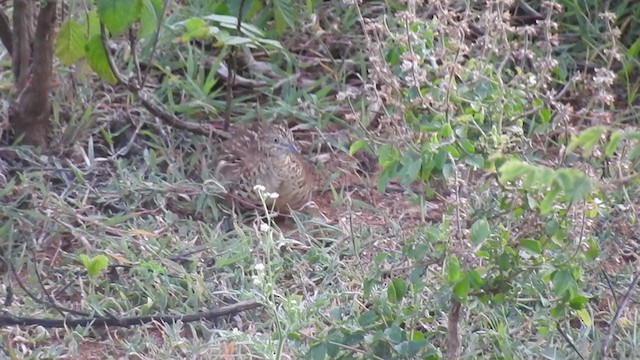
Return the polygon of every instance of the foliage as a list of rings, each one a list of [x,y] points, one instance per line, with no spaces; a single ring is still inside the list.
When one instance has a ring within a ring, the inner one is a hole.
[[[629,284],[635,232],[640,156],[637,116],[637,36],[635,3],[531,2],[490,2],[481,6],[447,1],[424,6],[408,2],[253,0],[230,0],[174,2],[168,12],[162,0],[99,0],[80,9],[74,2],[54,41],[60,79],[73,79],[55,92],[54,131],[68,147],[45,158],[19,146],[1,150],[13,154],[0,162],[0,214],[3,261],[16,269],[0,292],[7,300],[6,311],[23,316],[59,318],[59,308],[43,306],[42,299],[103,317],[191,313],[246,299],[258,300],[264,308],[211,322],[203,321],[143,325],[97,342],[92,328],[61,329],[55,344],[46,328],[4,328],[5,355],[15,358],[85,356],[87,343],[97,346],[101,355],[180,358],[234,357],[336,359],[452,358],[449,346],[459,339],[460,358],[573,358],[577,352],[597,358],[613,325],[615,342],[604,352],[615,358],[637,358],[634,313],[621,305],[620,295]],[[146,111],[126,88],[118,87],[109,57],[121,73],[144,79],[156,98],[180,118],[217,123],[227,107],[234,122],[293,118],[306,152],[324,151],[327,192],[318,196],[323,217],[295,213],[285,224],[273,221],[264,210],[222,222],[226,209],[218,200],[222,187],[212,175],[215,148],[210,138],[168,126]],[[246,85],[234,87],[231,99],[221,76],[231,63],[230,54],[238,55],[236,74]],[[31,297],[15,279],[26,279],[23,285],[44,295]],[[366,162],[372,153],[379,168],[376,174]],[[621,318],[611,321],[619,305]]]

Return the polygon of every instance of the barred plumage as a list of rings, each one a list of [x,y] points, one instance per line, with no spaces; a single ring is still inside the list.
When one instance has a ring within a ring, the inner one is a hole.
[[[221,144],[217,162],[216,172],[226,185],[229,191],[244,202],[257,206],[261,205],[260,197],[254,189],[256,185],[264,185],[266,193],[278,193],[279,197],[275,201],[275,208],[278,212],[285,213],[290,209],[299,210],[310,200],[315,184],[315,170],[299,153],[294,140],[292,132],[284,126],[270,124],[270,125],[255,124],[251,126],[239,128],[232,133],[232,137]],[[270,207],[274,199],[267,199],[267,203]]]

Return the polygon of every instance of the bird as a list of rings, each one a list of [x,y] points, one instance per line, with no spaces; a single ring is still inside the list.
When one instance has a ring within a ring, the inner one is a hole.
[[[293,210],[301,210],[311,199],[316,179],[315,169],[300,153],[291,131],[286,125],[273,123],[255,123],[248,126],[240,126],[231,131],[231,136],[220,144],[216,162],[216,173],[220,178],[232,197],[240,207],[262,208],[263,198],[266,205],[280,213],[286,214]],[[262,198],[259,192],[262,191]]]

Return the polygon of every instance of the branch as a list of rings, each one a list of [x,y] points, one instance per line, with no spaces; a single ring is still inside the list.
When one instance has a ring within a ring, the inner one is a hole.
[[[237,62],[236,53],[237,49],[235,46],[231,48],[229,55],[229,75],[228,80],[226,86],[226,101],[224,115],[224,129],[226,132],[229,128],[230,124],[231,109],[233,97],[233,87],[235,83],[235,78],[237,70]],[[240,1],[237,19],[236,30],[239,35],[241,32],[243,7],[244,7],[245,0],[240,0]]]
[[[33,4],[28,0],[15,0],[13,11],[13,38],[12,63],[14,78],[18,92],[21,92],[27,85],[29,77],[29,71],[31,51],[31,42],[33,34],[32,25]]]
[[[49,302],[41,299],[34,294],[30,291],[29,291],[21,280],[15,269],[15,268],[11,262],[7,262],[13,275],[17,282],[19,287],[24,291],[26,295],[30,298],[36,303],[50,307],[57,311],[62,315],[65,316],[64,312],[65,313],[73,314],[83,316],[88,316],[88,314],[71,309],[62,307],[58,305],[53,301]]]
[[[94,317],[70,320],[65,319],[61,320],[53,320],[37,318],[19,317],[8,315],[0,316],[0,327],[7,326],[27,326],[34,325],[41,326],[45,328],[57,328],[74,327],[79,326],[84,327],[88,326],[95,327],[109,326],[114,327],[127,327],[144,324],[152,322],[173,323],[180,321],[184,323],[202,320],[210,320],[235,313],[255,309],[262,305],[254,301],[243,301],[232,305],[225,306],[206,312],[202,312],[186,315],[163,315],[132,317],[119,318],[105,317]]]
[[[584,356],[581,354],[573,342],[569,337],[562,329],[559,322],[557,322],[556,325],[556,330],[560,333],[564,340],[568,343],[571,348],[578,356],[581,360],[585,360]]]
[[[446,357],[449,360],[456,360],[460,358],[460,349],[458,329],[458,325],[460,316],[461,304],[458,300],[452,299],[451,301],[451,305],[448,317],[448,323],[446,345],[447,352]]]
[[[637,285],[640,278],[640,270],[635,275],[624,297],[620,303],[613,318],[609,324],[609,328],[602,342],[602,345],[600,349],[600,358],[603,359],[605,358],[606,351],[611,340],[613,336],[613,332],[618,321],[626,304],[629,300],[631,294]]]

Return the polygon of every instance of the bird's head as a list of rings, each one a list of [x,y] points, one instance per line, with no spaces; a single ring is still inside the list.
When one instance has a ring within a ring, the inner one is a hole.
[[[261,137],[260,137],[266,150],[270,152],[273,155],[287,155],[300,153],[295,144],[292,132],[286,127],[278,125],[274,125],[265,130]]]

